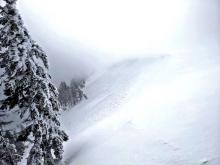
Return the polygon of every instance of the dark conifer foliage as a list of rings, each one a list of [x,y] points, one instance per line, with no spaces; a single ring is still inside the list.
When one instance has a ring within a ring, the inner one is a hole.
[[[67,82],[61,82],[59,88],[58,87],[59,94],[59,98],[58,96],[61,106],[62,104],[63,109],[71,108],[72,107],[79,103],[83,98],[87,99],[87,96],[84,94],[83,89],[85,86],[85,80],[78,80],[72,79],[69,86],[65,83]]]
[[[72,79],[70,83],[70,88],[72,95],[72,101],[74,105],[81,101],[83,98],[87,99],[87,96],[84,94],[83,89],[85,86],[85,80],[78,80]]]
[[[59,93],[59,97],[58,98],[62,107],[67,107],[70,103],[71,98],[71,94],[70,87],[65,83],[67,82],[61,82],[59,87],[58,89]]]
[[[6,4],[0,7],[0,66],[2,73],[0,71],[0,86],[4,92],[4,97],[0,102],[0,107],[1,111],[5,111],[13,113],[17,113],[20,117],[22,122],[22,129],[18,133],[19,135],[17,140],[24,142],[28,140],[34,144],[30,151],[27,164],[30,165],[36,165],[41,164],[45,165],[54,164],[54,159],[62,159],[63,149],[63,141],[67,140],[68,138],[64,131],[60,130],[60,123],[58,119],[58,114],[60,110],[58,99],[58,93],[54,85],[51,83],[50,76],[47,72],[48,66],[47,56],[38,44],[32,40],[27,30],[24,26],[21,18],[16,8],[16,0],[5,0]]]
[[[0,131],[0,164],[3,165],[16,165],[22,158],[22,157],[24,150],[24,145],[20,143],[18,143],[16,147],[15,143],[16,144],[15,136],[8,131],[6,133],[1,130]]]

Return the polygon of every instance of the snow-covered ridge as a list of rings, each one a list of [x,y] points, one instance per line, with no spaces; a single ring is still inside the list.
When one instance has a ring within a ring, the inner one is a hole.
[[[70,123],[75,129],[82,128],[77,125],[80,124],[84,124],[90,121],[99,120],[103,119],[104,116],[108,116],[111,111],[116,111],[116,107],[120,106],[121,102],[128,97],[128,93],[132,90],[132,86],[141,74],[154,63],[160,59],[157,58],[146,58],[142,59],[130,59],[123,61],[121,61],[96,73],[92,76],[90,78],[87,82],[86,89],[85,93],[86,93],[89,99],[84,101],[83,103],[78,105],[69,112],[67,112],[64,115],[65,120],[64,122],[69,128]],[[70,121],[68,125],[65,121]],[[66,120],[69,116],[70,120]],[[77,130],[71,129],[75,132]],[[83,116],[82,113],[86,113]],[[81,119],[81,122],[77,121]],[[86,125],[89,126],[91,125]]]
[[[71,110],[64,113],[62,117],[62,122],[64,127],[70,135],[70,139],[65,146],[65,151],[64,164],[69,165],[146,165],[204,165],[202,164],[216,165],[220,165],[220,133],[219,129],[220,119],[220,104],[219,99],[220,83],[220,67],[218,64],[220,58],[216,55],[210,56],[201,54],[198,58],[187,56],[168,56],[157,58],[133,59],[122,61],[102,71],[91,77],[88,83],[86,91],[89,99],[79,104]]]

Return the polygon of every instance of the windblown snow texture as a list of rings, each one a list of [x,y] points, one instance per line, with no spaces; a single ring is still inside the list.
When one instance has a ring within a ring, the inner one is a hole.
[[[88,82],[86,93],[89,99],[79,104],[70,111],[66,111],[62,118],[62,121],[70,136],[70,141],[65,145],[64,162],[65,165],[144,165],[202,165],[206,164],[211,165],[220,165],[220,133],[219,129],[220,121],[220,104],[219,99],[220,83],[219,49],[214,49],[211,52],[205,49],[195,51],[199,55],[191,55],[189,51],[185,57],[183,54],[166,56],[160,58],[150,59],[140,59],[126,60],[116,64],[92,76]]]

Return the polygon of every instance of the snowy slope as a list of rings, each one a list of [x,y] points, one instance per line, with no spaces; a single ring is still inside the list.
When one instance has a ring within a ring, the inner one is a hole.
[[[219,49],[208,53],[204,50],[200,50],[199,56],[191,56],[189,52],[186,57],[180,54],[154,58],[148,58],[124,60],[93,75],[88,82],[86,92],[89,99],[76,106],[71,110],[64,113],[61,118],[64,127],[70,136],[70,140],[65,145],[64,164],[69,165],[207,165],[220,165],[220,103],[220,65]]]

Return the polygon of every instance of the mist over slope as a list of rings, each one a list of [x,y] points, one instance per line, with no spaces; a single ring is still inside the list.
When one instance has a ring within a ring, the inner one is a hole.
[[[121,58],[147,56],[151,53],[162,53],[173,54],[173,51],[179,51],[182,49],[193,49],[199,46],[205,46],[208,44],[213,44],[213,39],[217,40],[219,46],[220,38],[220,0],[156,0],[133,0],[129,1],[123,0],[92,0],[77,1],[61,0],[18,0],[18,7],[25,24],[30,32],[31,36],[43,47],[49,57],[51,72],[55,82],[58,83],[62,80],[69,80],[74,77],[83,76],[87,77],[94,71],[99,70],[101,65],[106,65],[104,63]]]
[[[192,56],[188,55],[187,56],[173,55],[154,58],[140,58],[121,61],[101,71],[90,77],[86,91],[89,99],[81,103],[71,110],[64,113],[62,117],[62,122],[64,127],[70,136],[70,140],[66,143],[65,148],[64,164],[69,165],[104,165],[138,165],[142,164],[159,165],[193,164],[198,165],[206,164],[215,165],[220,165],[220,145],[219,141],[220,135],[219,126],[220,122],[220,110],[219,95],[220,87],[219,82],[220,78],[219,53],[219,48],[210,50],[202,49]]]

